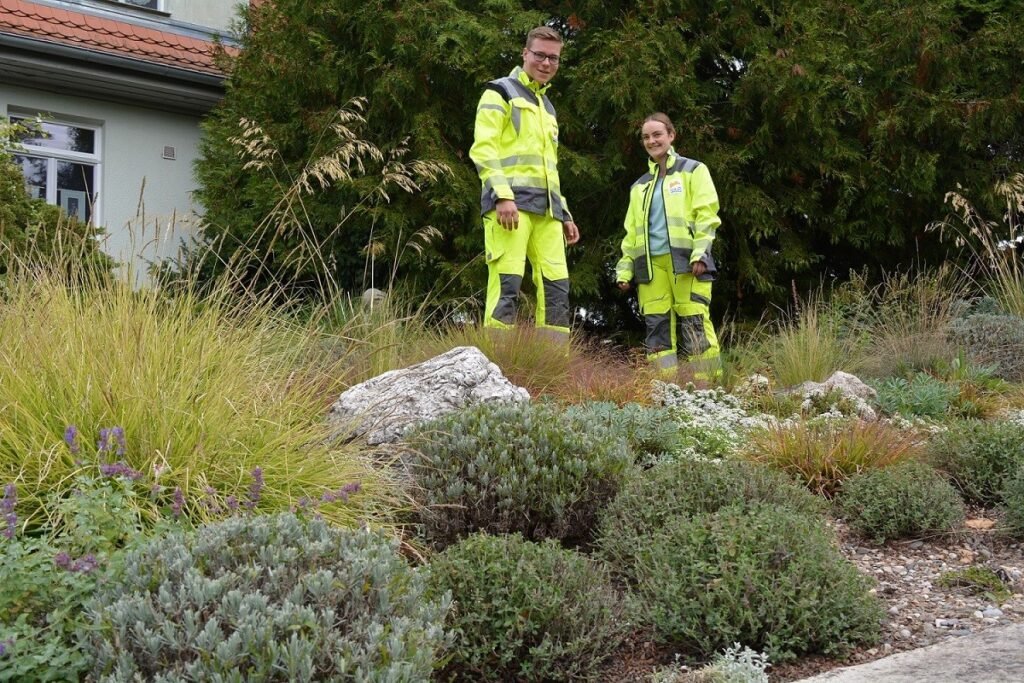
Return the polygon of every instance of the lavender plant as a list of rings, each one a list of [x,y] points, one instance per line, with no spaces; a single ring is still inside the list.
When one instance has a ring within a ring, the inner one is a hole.
[[[88,624],[86,647],[93,676],[114,680],[156,679],[289,681],[294,680],[373,680],[411,683],[429,679],[436,657],[449,641],[443,622],[450,603],[447,596],[426,597],[424,577],[401,558],[395,539],[367,529],[336,529],[319,519],[304,520],[291,513],[277,515],[235,517],[188,532],[176,531],[132,548],[86,606]]]

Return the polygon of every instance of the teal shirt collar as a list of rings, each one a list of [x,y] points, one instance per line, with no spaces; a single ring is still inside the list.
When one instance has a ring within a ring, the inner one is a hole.
[[[671,170],[676,162],[678,156],[673,147],[670,147],[668,151],[666,162],[666,169]],[[659,165],[653,158],[649,158],[648,165],[649,163],[649,172],[656,177],[659,175]]]

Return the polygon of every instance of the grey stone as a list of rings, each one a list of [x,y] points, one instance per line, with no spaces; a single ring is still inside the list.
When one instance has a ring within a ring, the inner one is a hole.
[[[1004,615],[1001,609],[993,607],[989,607],[982,611],[982,616],[986,618],[998,618]]]
[[[874,420],[878,417],[869,403],[877,397],[877,392],[854,375],[841,371],[837,371],[823,382],[819,383],[807,381],[800,385],[789,393],[797,393],[808,399],[825,395],[834,390],[851,401],[858,416],[866,420]]]
[[[361,302],[364,307],[372,308],[383,304],[386,298],[386,293],[380,289],[370,288],[364,291],[361,296]]]
[[[333,427],[331,439],[364,436],[371,446],[400,440],[409,429],[422,422],[445,415],[475,403],[528,401],[530,397],[527,391],[510,383],[495,364],[491,363],[484,354],[474,347],[458,347],[429,360],[400,370],[390,371],[346,390],[331,407],[327,419]]]
[[[1005,627],[997,627],[915,650],[900,653],[861,665],[835,670],[802,680],[806,683],[888,683],[956,683],[973,682],[996,683],[1015,683],[1024,680],[1024,650],[1019,646],[1024,638],[1024,623]]]

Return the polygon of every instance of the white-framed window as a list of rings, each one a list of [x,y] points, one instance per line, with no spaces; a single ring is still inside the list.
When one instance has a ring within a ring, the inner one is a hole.
[[[113,0],[113,1],[126,5],[145,8],[159,11],[163,9],[164,0]]]
[[[14,154],[15,161],[21,165],[28,192],[32,196],[62,207],[67,214],[87,222],[99,223],[99,193],[101,166],[101,126],[47,118],[38,124],[38,131],[24,135],[17,140],[19,147]],[[29,115],[10,112],[9,120],[34,125],[37,119]]]

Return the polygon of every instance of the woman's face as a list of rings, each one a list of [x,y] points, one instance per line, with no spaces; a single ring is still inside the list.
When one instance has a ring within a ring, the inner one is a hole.
[[[664,123],[660,121],[652,120],[644,123],[642,127],[642,143],[645,149],[651,157],[657,161],[664,159],[675,138],[674,133],[670,133]]]

